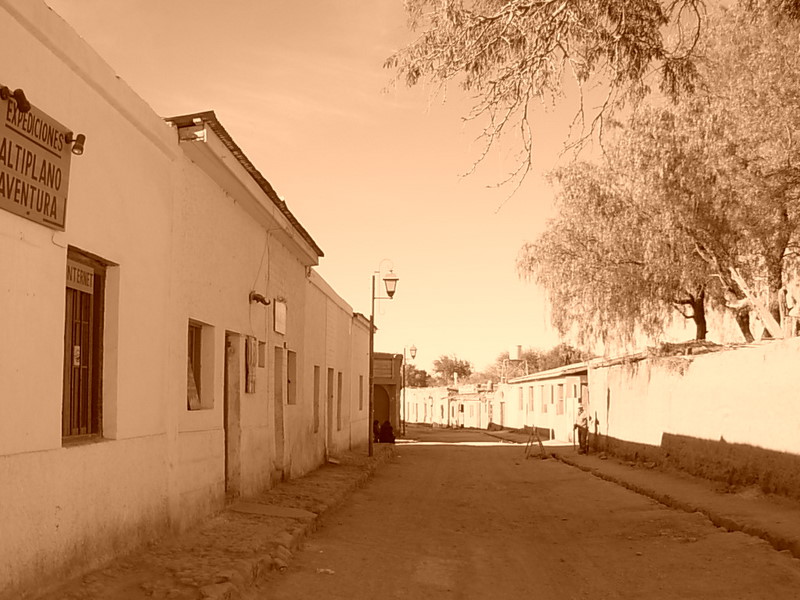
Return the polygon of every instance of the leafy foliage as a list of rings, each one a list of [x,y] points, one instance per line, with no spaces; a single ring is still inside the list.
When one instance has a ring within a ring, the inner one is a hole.
[[[702,323],[704,314],[705,283],[702,270],[692,258],[691,245],[686,238],[670,228],[669,215],[659,214],[658,208],[647,204],[652,197],[636,193],[636,186],[623,169],[616,171],[609,167],[578,163],[554,174],[562,187],[559,196],[560,214],[537,242],[525,245],[520,253],[517,266],[523,275],[533,275],[547,291],[551,299],[553,325],[564,335],[574,333],[580,342],[606,341],[611,336],[629,342],[639,333],[655,336],[663,331],[665,313],[673,307],[688,305]]]
[[[784,281],[785,262],[795,252],[800,229],[798,148],[795,139],[800,132],[800,43],[794,26],[732,11],[724,14],[712,29],[705,48],[708,86],[705,91],[671,106],[640,107],[609,141],[604,162],[599,165],[575,164],[554,174],[560,186],[560,215],[537,242],[524,246],[517,265],[523,274],[535,276],[552,297],[554,324],[564,333],[576,327],[579,337],[604,339],[611,333],[626,340],[639,332],[655,336],[662,332],[670,305],[697,322],[699,340],[706,333],[703,315],[706,299],[734,310],[744,337],[749,340],[749,304],[761,291],[770,299],[773,315],[777,316],[777,294]],[[735,32],[737,44],[729,44]]]
[[[468,361],[459,359],[455,355],[451,356],[443,355],[433,361],[433,370],[440,384],[449,384],[453,382],[453,375],[456,374],[460,380],[466,380],[472,372],[472,365]]]
[[[579,133],[573,143],[579,147],[591,134],[603,128],[604,119],[627,102],[643,99],[655,85],[663,96],[674,100],[695,92],[703,86],[701,47],[710,24],[705,0],[406,0],[410,28],[420,32],[419,38],[387,59],[385,66],[395,71],[398,78],[411,87],[424,80],[443,86],[456,82],[473,96],[473,108],[466,118],[482,120],[484,149],[476,163],[480,162],[502,133],[511,131],[520,147],[519,163],[508,179],[521,181],[531,168],[533,141],[530,110],[538,104],[546,106],[561,102],[576,90],[579,98],[574,125]],[[739,40],[739,32],[750,20],[791,28],[800,20],[800,0],[739,0],[741,19],[733,23],[726,41]],[[601,90],[605,96],[587,115],[584,91]],[[757,65],[762,57],[757,53],[750,59]]]
[[[406,385],[409,387],[426,387],[430,385],[432,380],[431,376],[425,370],[419,369],[414,365],[406,363],[405,368]]]
[[[602,107],[590,120],[589,130],[600,125],[604,112],[630,98],[640,98],[648,92],[649,81],[656,80],[661,91],[671,98],[695,89],[697,80],[697,66],[694,52],[704,13],[702,0],[658,1],[654,0],[438,0],[407,0],[410,27],[423,31],[415,42],[390,57],[385,64],[411,87],[426,78],[442,85],[456,81],[475,97],[470,119],[485,117],[483,135],[487,151],[499,135],[509,128],[516,129],[522,144],[523,159],[511,177],[524,176],[530,168],[532,141],[529,110],[533,102],[548,104],[562,100],[569,79],[577,89],[602,84],[608,92]],[[586,128],[582,101],[576,117],[582,131]]]
[[[488,381],[498,382],[508,377],[510,372],[515,374],[511,376],[524,375],[527,368],[527,373],[533,373],[585,361],[593,358],[591,354],[565,343],[561,343],[554,347],[546,350],[531,348],[523,349],[519,361],[513,360],[510,364],[517,368],[509,368],[510,354],[506,351],[497,356],[495,363],[483,372],[473,374],[469,380],[474,383],[482,383]]]

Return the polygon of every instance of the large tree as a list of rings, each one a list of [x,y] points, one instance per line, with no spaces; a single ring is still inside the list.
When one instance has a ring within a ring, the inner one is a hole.
[[[773,334],[779,317],[778,296],[785,279],[786,261],[796,252],[800,218],[797,199],[800,194],[800,149],[796,140],[800,133],[800,42],[796,25],[734,11],[724,11],[711,29],[704,50],[707,62],[707,84],[703,94],[688,98],[653,117],[652,112],[634,120],[637,133],[635,170],[650,194],[672,209],[674,226],[691,238],[699,255],[730,296],[745,337],[748,304],[759,309],[759,316]]]
[[[728,169],[739,205],[740,225],[749,243],[750,269],[754,276],[749,283],[756,288],[758,280],[765,280],[769,308],[774,318],[779,318],[778,293],[784,282],[787,258],[797,253],[800,224],[800,145],[800,40],[796,23],[760,17],[729,10],[715,23],[713,34],[709,36],[706,52],[712,72],[719,75],[708,80],[708,109],[729,131],[726,147],[721,149],[727,156]],[[800,2],[786,2],[786,10],[793,9],[796,16]]]
[[[696,339],[704,339],[706,334],[705,306],[708,276],[693,251],[691,241],[672,228],[669,219],[650,203],[651,196],[642,193],[626,169],[612,168],[609,164],[597,165],[577,163],[556,172],[555,177],[561,187],[558,197],[559,214],[537,241],[523,246],[518,259],[520,274],[534,277],[546,290],[550,298],[552,323],[564,335],[573,334],[582,342],[608,341],[612,338],[625,342],[633,340],[640,332],[655,337],[662,333],[669,310],[676,309],[696,323]]]
[[[800,227],[800,172],[797,140],[800,128],[800,41],[794,24],[736,11],[723,11],[702,48],[706,57],[704,91],[670,105],[638,108],[616,135],[609,135],[602,165],[575,165],[556,173],[561,186],[561,214],[539,241],[522,249],[519,265],[523,273],[534,273],[552,295],[555,322],[563,331],[578,324],[580,333],[601,336],[611,330],[625,337],[637,331],[658,335],[670,304],[682,309],[698,323],[698,338],[704,334],[703,309],[706,301],[732,308],[746,340],[752,340],[748,319],[753,306],[770,331],[779,335],[777,297],[785,276],[786,264],[796,252]]]

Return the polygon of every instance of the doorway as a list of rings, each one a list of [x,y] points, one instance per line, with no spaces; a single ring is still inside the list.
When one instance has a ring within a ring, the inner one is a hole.
[[[241,494],[241,365],[241,336],[232,332],[226,332],[225,340],[224,394],[223,398],[224,408],[225,486],[226,500],[231,501]]]
[[[390,402],[388,393],[382,385],[376,385],[374,388],[374,397],[373,418],[381,424],[385,421],[391,421]]]
[[[280,346],[275,346],[274,351],[274,372],[273,376],[274,386],[274,404],[275,456],[274,479],[283,481],[284,475],[285,445],[284,418],[284,396],[286,376],[285,365],[285,349]]]
[[[334,437],[333,433],[334,429],[334,368],[327,368],[327,375],[326,402],[326,424],[327,438],[326,436],[328,454],[330,453],[333,446],[333,441]]]

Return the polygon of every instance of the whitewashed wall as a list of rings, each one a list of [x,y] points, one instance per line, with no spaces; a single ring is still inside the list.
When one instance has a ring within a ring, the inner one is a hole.
[[[324,399],[319,433],[310,433],[313,372],[307,365],[333,366],[344,375],[343,427],[334,433],[337,449],[366,445],[367,424],[356,393],[358,376],[368,373],[368,328],[355,320],[348,305],[308,268],[308,256],[269,235],[220,184],[190,159],[176,135],[42,0],[3,0],[0,4],[0,84],[23,88],[31,103],[70,129],[88,136],[84,156],[73,157],[65,232],[58,232],[0,209],[0,382],[0,538],[0,597],[19,597],[18,590],[80,573],[173,529],[181,529],[223,507],[225,499],[223,404],[226,330],[239,336],[236,351],[243,354],[243,338],[252,335],[268,345],[266,366],[257,370],[255,394],[241,393],[241,493],[255,493],[270,484],[276,470],[296,477],[320,464],[326,453]],[[108,261],[104,314],[102,438],[89,443],[62,445],[61,430],[63,386],[66,255],[70,245]],[[214,399],[207,410],[187,411],[186,347],[188,319],[198,319],[212,327],[209,389]],[[273,359],[276,348],[298,352],[297,405],[286,406],[275,396]],[[286,335],[273,332],[272,307],[248,302],[252,287],[270,299],[284,297],[288,308]],[[279,412],[276,402],[282,405],[283,460],[279,465],[275,434]]]
[[[170,291],[172,207],[172,168],[178,152],[173,133],[58,16],[41,1],[10,0],[0,5],[0,84],[23,89],[32,104],[72,130],[87,135],[86,154],[72,159],[65,232],[57,232],[0,209],[0,329],[3,338],[0,347],[0,490],[0,594],[29,581],[43,582],[99,562],[151,538],[169,524],[168,417],[164,404],[171,330],[165,303]],[[103,442],[62,447],[61,432],[66,256],[70,244],[120,266],[109,268],[106,289]]]
[[[751,346],[696,356],[659,358],[591,370],[589,376],[591,411],[597,411],[601,422],[601,432],[622,440],[658,445],[664,432],[718,441],[723,437],[727,442],[750,444],[767,449],[800,454],[800,409],[798,403],[800,384],[800,337],[787,340],[757,343]]]

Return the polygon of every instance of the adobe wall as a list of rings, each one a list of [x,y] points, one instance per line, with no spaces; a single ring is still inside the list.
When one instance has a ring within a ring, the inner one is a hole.
[[[85,155],[72,157],[66,212],[66,231],[58,231],[0,209],[0,252],[4,285],[0,286],[0,380],[3,388],[0,397],[0,505],[0,597],[29,582],[43,583],[127,551],[164,530],[171,519],[167,502],[170,492],[167,469],[168,421],[164,402],[171,329],[163,303],[169,297],[172,165],[178,150],[173,133],[56,14],[41,1],[7,0],[0,9],[0,84],[23,89],[32,104],[70,130],[87,135]],[[104,439],[93,444],[61,445],[64,356],[66,256],[70,245],[113,263],[107,270],[102,424]]]
[[[235,359],[232,377],[239,381],[239,430],[227,437],[238,441],[238,494],[249,495],[270,486],[275,477],[305,474],[325,460],[327,423],[323,413],[318,432],[312,432],[313,364],[343,372],[342,427],[333,433],[336,446],[347,449],[366,442],[367,427],[358,396],[359,375],[367,376],[368,328],[355,324],[350,307],[320,279],[314,285],[290,234],[269,236],[270,206],[261,222],[217,178],[236,178],[230,164],[212,174],[191,161],[175,130],[162,121],[65,22],[40,0],[4,0],[0,5],[0,84],[23,89],[33,105],[71,130],[86,135],[86,152],[72,158],[65,231],[61,232],[0,209],[0,253],[4,285],[0,286],[0,382],[0,490],[0,598],[20,597],[19,591],[75,575],[170,531],[183,529],[223,507],[226,500],[225,363],[230,352]],[[75,441],[62,439],[67,248],[77,248],[107,263],[102,345],[102,435]],[[204,324],[203,410],[187,409],[187,327],[190,319]],[[255,391],[245,392],[245,341],[248,335],[267,345],[264,365],[255,367]],[[286,382],[286,365],[277,373],[275,355],[297,352],[297,404],[287,405],[286,388],[276,392],[276,381]],[[286,332],[275,332],[274,304],[281,297],[287,306]],[[248,301],[253,288],[271,300],[269,307]],[[238,183],[242,196],[258,186]],[[232,346],[226,349],[226,332],[232,333]]]
[[[590,410],[598,414],[601,435],[609,438],[610,451],[630,459],[669,463],[693,473],[733,485],[759,485],[763,490],[798,496],[800,488],[796,474],[800,452],[800,422],[797,418],[797,365],[800,360],[800,338],[754,344],[697,356],[662,357],[592,369],[589,376]]]

